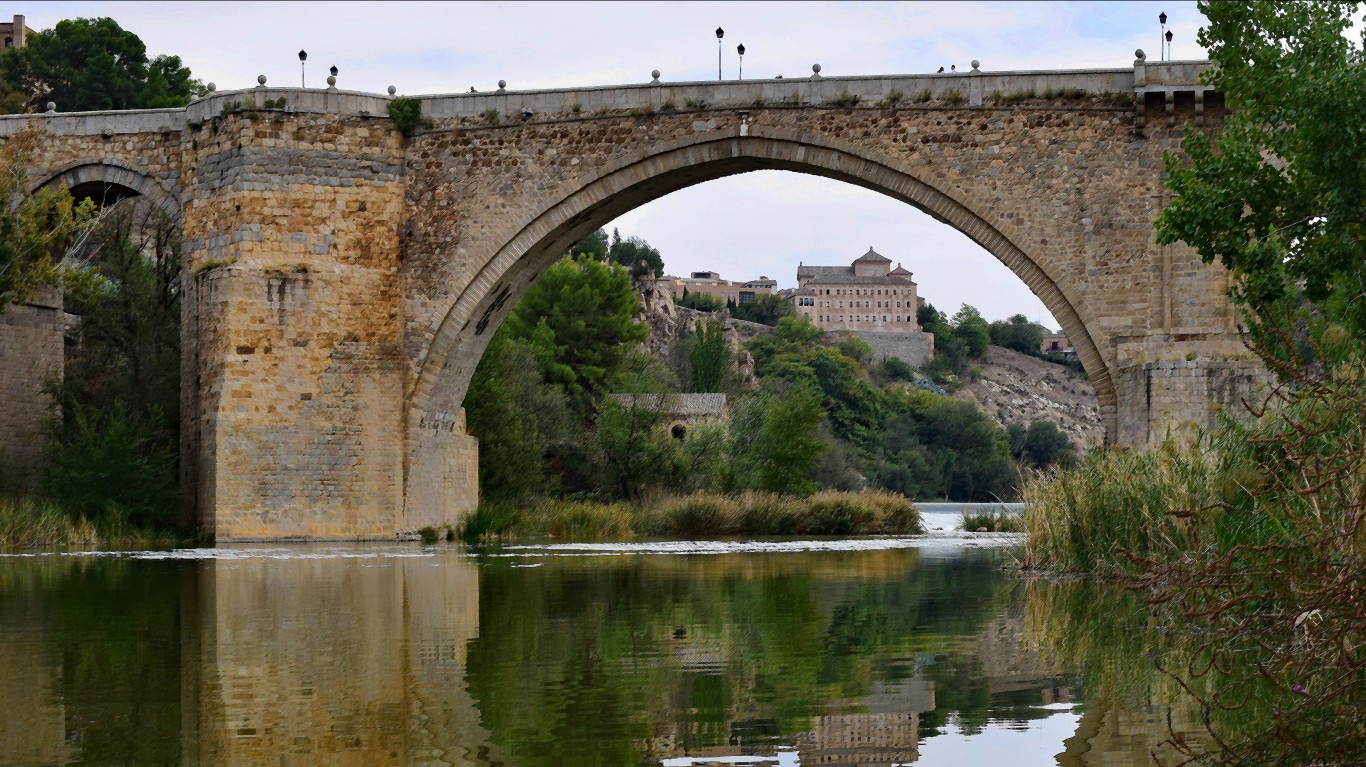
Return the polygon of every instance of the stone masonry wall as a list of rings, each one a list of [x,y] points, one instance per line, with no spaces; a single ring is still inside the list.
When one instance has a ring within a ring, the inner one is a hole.
[[[7,306],[0,315],[0,476],[23,487],[31,487],[39,480],[45,421],[49,416],[51,400],[41,389],[48,380],[62,378],[64,356],[64,315],[60,291],[47,290],[27,304]]]
[[[405,366],[400,354],[397,303],[397,233],[402,216],[401,139],[386,121],[348,115],[234,115],[209,119],[190,134],[194,149],[186,169],[186,187],[192,192],[183,219],[190,287],[186,295],[184,412],[185,440],[199,469],[198,510],[219,539],[388,537],[403,528],[403,400]]]
[[[1219,413],[1228,412],[1236,417],[1247,414],[1245,403],[1260,406],[1273,382],[1273,375],[1257,360],[1220,360],[1196,359],[1150,362],[1125,368],[1120,375],[1123,389],[1134,394],[1121,401],[1121,422],[1125,431],[1120,435],[1120,443],[1132,447],[1153,447],[1170,437],[1182,442],[1193,438],[1198,431],[1215,428]]]
[[[918,368],[931,356],[933,349],[933,335],[924,332],[898,333],[859,331],[854,334],[869,343],[873,350],[873,360],[878,361],[890,357],[898,358],[914,368]]]

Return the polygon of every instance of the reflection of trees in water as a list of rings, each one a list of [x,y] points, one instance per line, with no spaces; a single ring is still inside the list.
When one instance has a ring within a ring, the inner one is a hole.
[[[884,705],[983,722],[994,705],[1013,718],[1025,719],[1029,690],[993,692],[969,654],[982,627],[1018,599],[1019,585],[979,560],[923,560],[914,550],[857,553],[548,560],[538,569],[514,569],[491,562],[482,570],[480,637],[469,645],[468,685],[492,738],[515,764],[636,764],[647,754],[760,745],[811,731],[815,717],[848,709],[851,714]],[[931,691],[922,681],[927,674],[935,683]],[[1043,702],[1035,684],[1032,703]]]
[[[44,677],[48,688],[0,684],[0,709],[7,720],[5,752],[20,747],[9,738],[44,738],[51,732],[63,734],[66,744],[32,743],[33,749],[55,755],[55,750],[71,749],[86,764],[163,764],[177,754],[181,727],[180,666],[180,597],[185,566],[159,563],[163,577],[147,578],[147,564],[111,558],[51,557],[0,560],[0,624],[9,638],[4,642],[15,654],[4,668],[24,667],[26,675],[0,673],[0,677],[17,684],[21,679]]]

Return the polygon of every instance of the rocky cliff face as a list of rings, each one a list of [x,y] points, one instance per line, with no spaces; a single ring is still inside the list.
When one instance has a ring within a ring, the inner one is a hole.
[[[955,396],[975,403],[990,417],[1002,426],[1014,422],[1027,425],[1034,420],[1052,420],[1070,437],[1080,450],[1102,443],[1105,435],[1096,394],[1085,376],[1068,368],[1011,350],[992,346],[981,366],[982,376]]]
[[[641,305],[634,319],[647,324],[651,332],[644,343],[647,349],[667,360],[679,349],[678,343],[694,335],[699,322],[709,320],[722,321],[733,359],[737,363],[742,380],[756,384],[753,358],[742,346],[759,335],[772,332],[773,328],[764,325],[731,318],[727,312],[707,313],[675,305],[669,291],[660,288],[650,279],[638,280],[634,283],[641,300]]]

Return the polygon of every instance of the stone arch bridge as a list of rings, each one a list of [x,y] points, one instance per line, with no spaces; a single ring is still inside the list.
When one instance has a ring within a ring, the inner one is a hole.
[[[755,80],[421,97],[424,125],[406,138],[389,118],[387,97],[340,91],[266,88],[212,93],[183,109],[0,118],[0,137],[31,126],[45,133],[30,166],[33,186],[63,182],[96,197],[144,196],[180,221],[185,239],[183,343],[183,469],[192,520],[221,539],[381,537],[456,520],[477,501],[476,443],[464,430],[462,398],[489,337],[531,282],[576,240],[636,206],[692,184],[756,169],[785,169],[847,181],[902,200],[961,230],[1008,266],[1039,295],[1074,344],[1100,399],[1109,441],[1140,447],[1176,428],[1207,424],[1215,408],[1250,391],[1262,374],[1239,341],[1223,269],[1203,265],[1190,248],[1157,246],[1152,225],[1163,205],[1162,152],[1178,147],[1181,124],[1220,121],[1223,99],[1197,81],[1205,62],[1144,62],[1129,69]]]

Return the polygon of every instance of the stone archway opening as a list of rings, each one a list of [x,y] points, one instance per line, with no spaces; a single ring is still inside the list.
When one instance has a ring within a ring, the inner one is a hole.
[[[913,206],[966,235],[1017,275],[1040,299],[1078,349],[1078,355],[1096,391],[1109,432],[1113,431],[1116,397],[1111,368],[1091,331],[1090,312],[1082,295],[1064,293],[1063,283],[1049,274],[1036,254],[1027,253],[1003,227],[992,224],[988,213],[957,198],[949,188],[926,181],[905,169],[862,155],[853,148],[774,131],[776,135],[738,137],[731,135],[694,136],[610,169],[525,221],[475,274],[450,305],[425,348],[408,397],[408,458],[405,480],[407,518],[421,521],[427,510],[449,506],[434,489],[453,487],[452,469],[463,464],[449,452],[459,449],[429,424],[451,423],[463,430],[462,402],[469,382],[493,331],[539,275],[579,240],[628,211],[680,189],[714,179],[756,170],[785,170],[825,177],[863,187]]]

